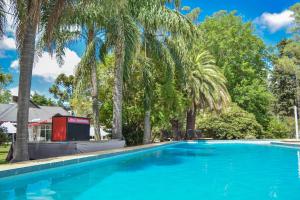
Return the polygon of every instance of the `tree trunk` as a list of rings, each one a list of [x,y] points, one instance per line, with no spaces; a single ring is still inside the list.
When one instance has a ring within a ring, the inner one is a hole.
[[[188,109],[187,112],[186,127],[186,133],[188,137],[190,135],[187,133],[191,132],[194,132],[195,128],[196,114],[196,113],[195,109]]]
[[[113,120],[112,137],[115,139],[122,139],[122,100],[123,96],[122,92],[123,88],[123,75],[124,55],[124,40],[123,27],[119,25],[117,29],[117,33],[118,37],[116,41],[115,50],[115,58],[114,81],[113,104]]]
[[[93,53],[93,57],[91,60],[91,87],[92,104],[93,116],[94,127],[95,135],[95,140],[99,141],[100,140],[101,140],[100,130],[99,121],[99,113],[98,94],[98,86],[97,73],[96,54],[96,50],[94,45]],[[92,43],[90,42],[93,42],[95,35],[94,28],[93,26],[89,28],[88,35],[88,45]]]
[[[172,130],[176,140],[180,140],[181,139],[180,124],[178,119],[172,119],[170,122],[172,126]]]
[[[151,143],[151,111],[149,110],[147,111],[145,111],[144,122],[144,131],[143,142],[144,144],[148,144]]]
[[[29,108],[30,96],[32,73],[35,50],[36,28],[29,19],[25,30],[23,43],[20,53],[20,68],[19,83],[18,100],[17,123],[17,128],[16,141],[14,145],[12,162],[25,161],[29,159],[28,148],[28,122]]]

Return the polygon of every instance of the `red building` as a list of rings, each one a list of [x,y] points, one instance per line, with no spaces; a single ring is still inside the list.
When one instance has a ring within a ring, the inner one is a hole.
[[[90,120],[87,118],[68,116],[54,116],[52,119],[52,135],[51,140],[54,141],[88,141],[90,138]]]

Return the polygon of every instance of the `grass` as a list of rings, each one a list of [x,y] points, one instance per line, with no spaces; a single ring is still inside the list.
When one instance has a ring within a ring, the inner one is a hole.
[[[10,147],[10,145],[3,145],[1,146],[0,147],[0,164],[4,164],[8,162],[6,162],[6,157]]]

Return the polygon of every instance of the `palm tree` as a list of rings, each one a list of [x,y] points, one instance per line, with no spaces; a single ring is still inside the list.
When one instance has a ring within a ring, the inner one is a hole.
[[[16,34],[17,38],[17,44],[20,56],[20,69],[19,84],[18,101],[17,124],[17,128],[16,141],[14,145],[13,157],[12,162],[17,162],[27,160],[29,159],[28,150],[28,121],[29,107],[32,73],[35,51],[35,43],[37,32],[37,28],[40,22],[41,16],[41,11],[42,5],[46,5],[47,1],[39,0],[20,1],[12,0],[12,9],[14,13],[17,26]],[[64,9],[65,0],[60,1],[56,0],[58,1],[53,1],[56,6],[55,13],[49,12],[53,14],[51,14],[48,19],[51,24],[55,24],[58,20],[62,10]],[[49,29],[49,33],[53,30]]]
[[[114,14],[110,16],[109,22],[107,27],[108,41],[109,46],[114,48],[115,60],[115,77],[113,97],[113,138],[122,139],[122,115],[123,83],[128,77],[131,65],[140,37],[140,30],[141,26],[146,29],[151,27],[158,31],[161,27],[169,31],[178,32],[179,28],[173,25],[181,23],[183,26],[179,29],[186,30],[187,25],[181,22],[185,21],[178,12],[174,12],[165,6],[166,0],[156,0],[150,1],[144,0],[122,0],[118,2],[118,7],[115,6]],[[146,111],[147,123],[150,122],[149,111]],[[173,17],[169,18],[171,13]],[[149,127],[147,124],[145,127]]]
[[[189,102],[187,111],[186,128],[187,131],[195,129],[196,116],[198,109],[204,109],[209,108],[213,110],[220,110],[223,106],[227,105],[230,99],[226,86],[226,79],[215,64],[215,60],[207,51],[197,48],[192,53],[188,61],[189,65],[186,71],[186,82],[185,91]]]
[[[116,34],[117,36],[115,42],[115,59],[114,79],[113,106],[113,123],[112,134],[113,138],[117,139],[121,139],[122,137],[122,114],[123,84],[123,68],[125,57],[125,50],[124,27],[122,23],[121,19],[119,19],[116,24]]]
[[[13,157],[12,162],[24,161],[29,159],[28,150],[28,119],[29,109],[30,93],[32,73],[33,64],[34,60],[35,48],[35,42],[38,23],[40,18],[42,1],[29,1],[23,2],[17,1],[13,1],[14,5],[14,10],[15,14],[18,24],[17,31],[16,35],[17,35],[18,48],[20,53],[20,69],[19,84],[18,101],[17,124],[17,128],[16,141],[14,146]]]
[[[92,100],[93,120],[95,131],[95,140],[101,140],[100,134],[99,117],[98,83],[97,62],[96,48],[100,48],[100,46],[103,42],[101,38],[103,34],[99,36],[99,30],[104,27],[103,16],[105,15],[103,7],[108,8],[107,4],[104,4],[105,1],[78,1],[70,7],[66,7],[66,12],[62,14],[60,21],[54,28],[47,19],[43,24],[46,28],[41,41],[40,42],[41,47],[48,47],[49,51],[51,52],[55,50],[57,59],[61,65],[62,64],[65,47],[70,42],[81,38],[86,39],[86,45],[85,52],[81,60],[76,69],[74,81],[75,89],[75,95],[78,95],[83,92],[86,94],[87,92],[91,94]],[[50,26],[55,31],[48,32]],[[52,9],[56,7],[53,5]]]
[[[87,88],[85,87],[90,87],[90,91],[92,99],[93,123],[94,123],[95,135],[95,139],[97,140],[101,140],[100,132],[99,119],[99,114],[98,85],[98,75],[97,71],[96,50],[96,41],[95,43],[96,38],[95,27],[93,23],[92,25],[88,27],[88,31],[86,51],[77,68],[75,76],[75,81],[76,91],[81,90],[80,84],[85,86],[83,87]]]
[[[123,90],[123,82],[128,76],[127,72],[131,64],[136,51],[137,46],[139,38],[139,29],[134,13],[141,8],[140,6],[146,2],[134,0],[121,0],[113,3],[119,6],[114,6],[115,10],[107,15],[108,19],[106,23],[107,39],[103,49],[107,50],[112,47],[115,55],[114,79],[113,98],[113,119],[112,138],[116,139],[120,139],[123,137],[122,132],[122,112]]]
[[[173,73],[175,65],[174,64],[175,62],[171,56],[170,49],[167,48],[166,41],[174,35],[180,35],[184,38],[192,35],[193,28],[192,22],[177,10],[172,10],[170,9],[160,2],[156,4],[154,3],[152,6],[144,10],[138,17],[139,21],[143,26],[143,41],[141,46],[144,53],[143,75],[144,89],[144,140],[143,138],[144,144],[151,142],[151,110],[154,86],[153,85],[154,80],[152,74],[155,70],[155,68],[162,68],[165,74],[164,82],[164,86],[166,97],[171,95],[173,97],[173,92],[174,88],[172,86],[174,75]],[[175,2],[176,6],[179,2]]]
[[[95,124],[96,134],[99,133],[98,123],[99,115],[98,90],[96,52],[100,53],[100,60],[104,62],[106,53],[114,51],[115,57],[115,82],[113,100],[114,98],[114,107],[113,105],[114,115],[113,138],[122,138],[122,92],[124,71],[128,68],[134,54],[139,36],[139,31],[131,12],[140,2],[134,4],[128,0],[96,0],[94,1],[78,1],[76,6],[74,6],[68,10],[61,19],[62,23],[58,24],[54,33],[48,34],[48,27],[53,27],[47,20],[46,24],[45,35],[42,42],[42,46],[46,44],[50,50],[55,49],[58,60],[62,60],[64,46],[68,41],[83,37],[87,39],[87,42],[85,54],[77,68],[75,79],[75,85],[77,89],[83,90],[90,89],[93,102],[93,116]],[[81,30],[79,34],[68,30],[69,26],[80,26]],[[87,29],[87,36],[81,34]]]

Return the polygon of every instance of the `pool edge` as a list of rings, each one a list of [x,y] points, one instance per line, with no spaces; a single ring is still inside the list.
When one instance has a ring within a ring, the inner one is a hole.
[[[10,177],[11,176],[23,174],[58,167],[65,166],[82,162],[86,162],[95,160],[114,156],[123,154],[130,153],[147,150],[149,149],[153,149],[170,145],[179,143],[176,140],[171,142],[155,143],[146,145],[142,145],[138,146],[121,148],[117,149],[107,150],[94,152],[79,154],[64,156],[52,158],[36,160],[17,163],[0,165],[0,178]]]

